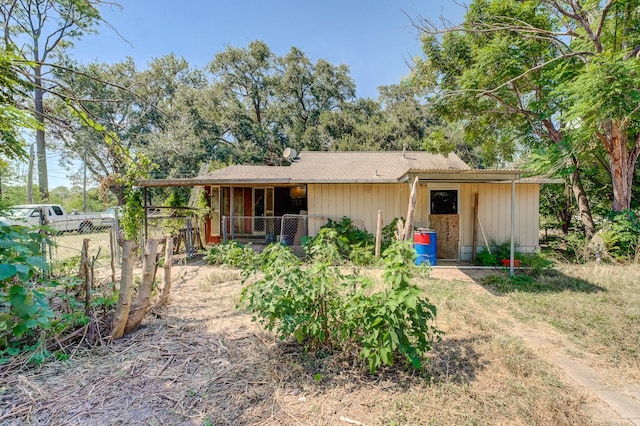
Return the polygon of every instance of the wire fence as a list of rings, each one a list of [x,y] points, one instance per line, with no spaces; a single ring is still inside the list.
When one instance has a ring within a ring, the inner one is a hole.
[[[92,264],[96,269],[110,267],[116,267],[119,271],[120,259],[120,247],[118,243],[118,227],[113,224],[109,224],[93,229],[89,232],[82,233],[76,232],[60,232],[50,235],[51,245],[46,246],[46,252],[51,268],[51,272],[55,275],[62,275],[75,269],[79,263],[81,258],[84,240],[88,240],[88,256]]]
[[[292,246],[301,246],[304,237],[314,236],[331,220],[338,221],[342,218],[323,216],[314,216],[294,214],[286,214],[282,216],[272,216],[268,217],[262,216],[223,216],[221,224],[223,241],[237,240],[243,242],[250,242],[256,244],[269,244],[275,242],[280,242]],[[356,219],[353,223],[358,229],[363,229],[363,222]]]
[[[199,209],[173,208],[160,208],[156,207],[154,211],[155,215],[148,215],[147,227],[145,231],[147,238],[164,238],[169,237],[173,238],[174,259],[189,259],[196,255],[198,251],[204,249],[204,228]]]
[[[120,275],[121,249],[119,241],[122,237],[117,209],[112,217],[104,219],[100,226],[93,227],[89,230],[66,232],[57,232],[50,236],[53,244],[46,247],[46,253],[54,275],[60,275],[75,269],[80,261],[84,240],[88,240],[88,256],[95,268],[110,268],[113,275]],[[257,245],[279,242],[296,247],[301,246],[305,237],[317,235],[321,227],[325,226],[329,220],[340,221],[335,217],[286,214],[282,216],[267,217],[263,216],[223,216],[221,223],[222,241],[237,240],[243,242],[250,242]],[[144,246],[144,238],[173,238],[174,259],[178,261],[190,259],[205,247],[204,228],[201,212],[191,209],[162,208],[154,207],[148,211],[147,221],[139,237],[138,245],[140,249]],[[354,220],[354,226],[363,229],[362,221]]]
[[[76,270],[81,258],[84,241],[88,239],[88,256],[93,266],[97,269],[111,269],[111,275],[119,276],[122,254],[119,242],[122,238],[118,209],[114,209],[113,215],[102,218],[99,226],[86,227],[81,230],[76,226],[74,231],[55,231],[48,235],[53,244],[44,247],[53,275],[59,276]],[[142,228],[138,240],[139,249],[137,255],[141,259],[145,238],[158,238],[163,239],[169,237],[173,239],[173,252],[174,260],[178,262],[192,258],[204,247],[203,231],[204,227],[196,209],[189,209],[154,207],[148,209],[146,222]]]

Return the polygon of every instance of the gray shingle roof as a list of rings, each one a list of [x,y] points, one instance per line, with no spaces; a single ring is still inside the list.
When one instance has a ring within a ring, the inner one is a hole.
[[[236,165],[216,170],[200,178],[209,182],[216,181],[221,183],[236,182],[310,183],[315,182],[338,183],[373,182],[383,183],[398,182],[412,170],[470,170],[469,166],[456,155],[452,154],[446,156],[421,152],[344,152],[301,152],[293,163],[288,166],[258,166]]]
[[[140,186],[188,186],[229,184],[233,185],[252,184],[273,184],[290,185],[310,183],[392,183],[401,182],[416,176],[423,180],[458,182],[496,182],[519,178],[522,172],[518,170],[482,170],[472,169],[455,154],[442,155],[423,152],[310,152],[306,151],[300,153],[292,164],[285,166],[234,165],[219,169],[205,175],[192,178],[144,180],[140,181]]]

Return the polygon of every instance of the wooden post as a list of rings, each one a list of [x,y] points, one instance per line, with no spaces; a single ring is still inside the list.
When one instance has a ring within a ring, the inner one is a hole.
[[[410,195],[407,216],[404,229],[404,241],[408,241],[412,238],[415,207],[417,199],[417,190],[419,178],[416,176],[413,183]]]
[[[473,215],[472,238],[472,260],[475,261],[477,253],[477,234],[478,212],[478,204],[479,196],[477,192],[474,195]]]
[[[132,304],[124,331],[125,334],[131,333],[139,328],[151,305],[151,298],[152,288],[155,278],[159,258],[158,247],[162,240],[160,239],[148,239],[146,242],[143,257],[142,278],[138,287],[136,297]]]
[[[376,231],[375,250],[375,257],[380,257],[382,232],[383,222],[382,211],[378,209],[377,227]]]
[[[134,257],[137,246],[136,242],[131,240],[125,240],[123,243],[123,257],[121,270],[120,289],[118,301],[112,324],[111,340],[115,340],[121,338],[124,334],[126,324],[130,309],[132,288],[133,286],[133,279]]]
[[[173,238],[170,236],[168,236],[165,241],[165,255],[164,264],[163,285],[161,291],[160,297],[158,303],[159,306],[163,306],[167,303],[170,292],[171,282],[172,263],[173,263],[172,257],[173,251]]]
[[[85,297],[85,313],[88,317],[90,313],[91,283],[89,260],[89,239],[84,238],[82,248],[79,275],[84,281],[83,289]]]
[[[115,261],[116,257],[115,250],[115,246],[118,242],[116,240],[117,236],[115,227],[112,227],[110,231],[110,255],[111,277],[111,281],[115,286],[116,276],[116,272]]]

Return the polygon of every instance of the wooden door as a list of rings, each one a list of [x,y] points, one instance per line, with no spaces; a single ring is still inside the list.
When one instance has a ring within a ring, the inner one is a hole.
[[[437,241],[436,248],[436,258],[441,259],[458,259],[459,233],[459,214],[430,214],[430,227],[436,231],[436,237]]]

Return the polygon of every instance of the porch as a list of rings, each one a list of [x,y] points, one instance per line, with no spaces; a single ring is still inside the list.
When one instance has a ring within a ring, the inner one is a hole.
[[[310,216],[306,214],[285,214],[281,216],[221,216],[221,238],[223,242],[233,240],[243,243],[251,243],[257,245],[267,245],[274,242],[281,242],[289,246],[298,247],[302,245],[304,237],[314,236],[318,234],[319,230],[331,220],[338,221],[343,218],[323,216]],[[363,224],[355,221],[354,225],[361,229]]]

